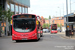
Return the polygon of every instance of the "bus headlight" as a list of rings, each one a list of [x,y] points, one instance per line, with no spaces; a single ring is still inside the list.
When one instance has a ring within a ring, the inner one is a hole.
[[[12,34],[14,37],[18,35],[15,34]]]
[[[31,35],[34,36],[38,33],[34,33],[34,34]]]

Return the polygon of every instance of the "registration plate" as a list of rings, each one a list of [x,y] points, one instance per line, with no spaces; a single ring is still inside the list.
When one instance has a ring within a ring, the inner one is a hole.
[[[24,40],[28,40],[26,39],[21,39]]]

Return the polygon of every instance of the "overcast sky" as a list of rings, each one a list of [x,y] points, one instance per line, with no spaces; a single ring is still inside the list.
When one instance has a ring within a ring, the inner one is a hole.
[[[66,0],[30,0],[30,9],[29,7],[28,12],[32,14],[36,14],[40,16],[43,16],[44,18],[48,18],[50,14],[51,17],[56,16],[57,17],[61,16],[66,15]],[[75,5],[74,7],[75,3],[74,4],[75,0],[71,0],[71,4],[72,2],[71,7],[71,11],[74,12],[75,10]],[[70,1],[69,3],[70,0],[68,0],[68,13],[70,13],[70,3],[69,5]]]

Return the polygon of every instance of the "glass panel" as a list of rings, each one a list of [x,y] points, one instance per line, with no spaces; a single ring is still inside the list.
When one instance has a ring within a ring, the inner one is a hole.
[[[34,30],[35,28],[36,23],[35,16],[36,15],[32,15],[24,14],[22,15],[17,15],[13,17],[13,26],[15,31],[20,32],[29,32]]]
[[[21,20],[13,20],[13,26],[15,31],[20,32],[29,32],[34,30],[35,28],[35,19],[23,19]]]

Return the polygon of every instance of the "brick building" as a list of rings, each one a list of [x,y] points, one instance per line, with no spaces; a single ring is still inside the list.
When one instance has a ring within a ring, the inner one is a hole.
[[[45,20],[45,23],[49,24],[49,20]]]
[[[43,16],[41,16],[41,24],[42,26],[45,22],[45,20]]]
[[[51,24],[59,24],[60,26],[60,23],[63,27],[64,25],[64,17],[54,17],[56,18],[52,18],[50,21]]]
[[[60,23],[63,27],[64,25],[64,17],[56,17],[51,19],[50,20],[50,24],[59,24],[60,26]],[[46,22],[45,23],[49,24],[49,19],[44,21]]]

